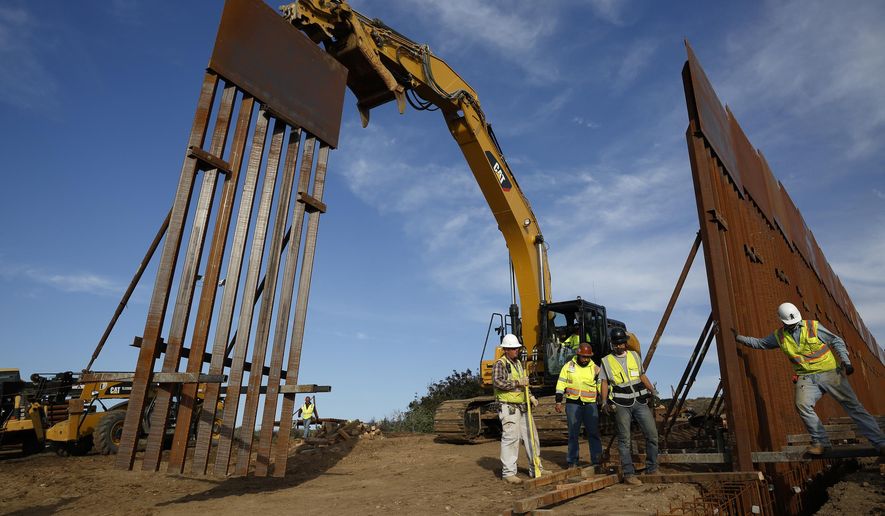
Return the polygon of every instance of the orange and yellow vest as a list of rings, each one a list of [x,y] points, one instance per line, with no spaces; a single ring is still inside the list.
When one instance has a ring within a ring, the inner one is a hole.
[[[796,374],[802,375],[826,372],[837,368],[837,362],[829,346],[818,338],[818,320],[806,320],[801,323],[799,342],[797,343],[791,333],[781,328],[775,331],[776,338],[782,350],[791,362]]]
[[[309,407],[306,403],[301,406],[301,418],[304,420],[308,420],[312,419],[314,411],[315,405],[310,403]]]
[[[596,401],[598,388],[597,383],[598,367],[591,361],[585,368],[577,364],[577,357],[573,357],[561,370],[556,387],[556,392],[563,392],[566,399],[577,400],[587,403]]]

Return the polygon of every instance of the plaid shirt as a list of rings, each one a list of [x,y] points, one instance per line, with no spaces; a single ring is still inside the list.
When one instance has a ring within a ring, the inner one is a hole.
[[[495,388],[504,391],[518,391],[523,388],[510,378],[507,365],[509,363],[511,367],[517,368],[521,366],[509,361],[506,357],[502,357],[502,359],[498,360],[494,363],[492,372],[493,384]]]

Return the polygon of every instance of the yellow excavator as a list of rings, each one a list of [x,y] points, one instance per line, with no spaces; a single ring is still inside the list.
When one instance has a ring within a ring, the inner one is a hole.
[[[132,385],[130,381],[81,382],[79,374],[70,371],[50,374],[32,374],[29,381],[21,380],[19,369],[0,369],[0,450],[19,451],[26,455],[40,451],[47,447],[54,450],[60,455],[84,455],[93,449],[104,455],[117,453]],[[142,436],[146,436],[150,426],[150,408],[142,419]],[[198,403],[202,402],[203,383],[198,392]]]
[[[560,367],[572,357],[572,350],[563,344],[569,333],[575,332],[591,342],[597,360],[609,353],[608,328],[624,324],[608,318],[605,307],[580,299],[551,303],[550,280],[545,241],[537,220],[506,160],[474,90],[426,45],[416,43],[377,19],[373,20],[354,10],[343,0],[299,0],[280,8],[286,19],[348,69],[347,85],[356,97],[363,126],[368,125],[370,109],[395,100],[401,114],[407,103],[419,110],[439,110],[466,159],[505,239],[512,265],[512,283],[516,288],[507,314],[493,314],[490,328],[496,328],[499,339],[506,333],[516,334],[524,345],[526,361],[532,387],[547,395],[552,395]],[[494,398],[486,396],[442,403],[435,416],[435,430],[442,439],[457,442],[478,442],[496,437],[500,431]],[[563,440],[566,425],[564,417],[552,411],[552,403],[543,403],[536,416],[539,436],[546,441]],[[480,367],[483,384],[490,387],[492,360],[483,360]],[[632,349],[638,350],[638,341],[632,336]]]

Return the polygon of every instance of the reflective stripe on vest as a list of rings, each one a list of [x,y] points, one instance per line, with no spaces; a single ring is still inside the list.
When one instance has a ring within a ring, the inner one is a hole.
[[[495,388],[494,393],[497,400],[501,402],[508,403],[521,404],[526,403],[525,391],[522,387],[519,391],[505,391]],[[524,370],[519,362],[513,363],[506,359],[506,357],[501,357],[498,361],[503,362],[508,371],[508,379],[514,381],[526,377]]]
[[[806,320],[801,323],[799,343],[797,343],[791,333],[781,328],[775,331],[776,338],[782,350],[791,362],[796,373],[801,375],[817,373],[833,370],[837,368],[837,362],[829,347],[818,338],[818,320]]]
[[[308,406],[304,403],[301,408],[301,416],[303,420],[311,419],[313,415],[315,406],[313,403]]]
[[[610,390],[610,398],[614,403],[624,406],[631,406],[635,402],[646,403],[650,395],[648,390],[642,382],[638,357],[634,351],[627,351],[626,362],[628,367],[626,372],[612,353],[604,357],[608,366]]]
[[[581,367],[577,362],[577,357],[573,357],[571,361],[565,366],[561,370],[556,387],[556,391],[564,393],[565,398],[573,400],[579,400],[583,402],[595,402],[597,395],[597,378],[598,368],[592,361],[585,367]]]

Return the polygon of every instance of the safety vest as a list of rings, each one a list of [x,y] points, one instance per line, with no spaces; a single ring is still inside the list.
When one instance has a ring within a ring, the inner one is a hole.
[[[309,407],[306,403],[301,406],[301,416],[303,420],[307,420],[312,419],[315,407],[314,403],[309,405]]]
[[[578,348],[581,341],[577,334],[573,334],[566,338],[563,342],[564,345],[575,350]],[[590,338],[589,334],[585,334],[585,342],[590,342]]]
[[[803,375],[823,372],[837,369],[837,362],[828,345],[818,339],[818,320],[805,320],[801,325],[799,343],[797,344],[791,333],[781,328],[775,331],[775,335],[782,350],[791,362],[796,374]]]
[[[500,402],[518,404],[522,404],[526,403],[525,389],[521,389],[516,391],[505,391],[495,388],[494,392],[496,399]],[[527,377],[519,361],[515,363],[510,361],[505,357],[501,357],[498,361],[503,363],[507,369],[509,380],[513,381]]]
[[[635,402],[646,403],[651,395],[641,380],[640,366],[637,353],[631,351],[627,351],[626,359],[627,369],[626,373],[613,353],[604,357],[608,367],[610,394],[610,398],[615,404],[623,406],[632,406]]]
[[[591,361],[586,367],[581,367],[577,362],[577,357],[573,357],[567,365],[562,368],[556,386],[556,392],[563,392],[566,399],[575,400],[579,400],[586,403],[596,401],[597,393],[597,379],[598,367]]]

